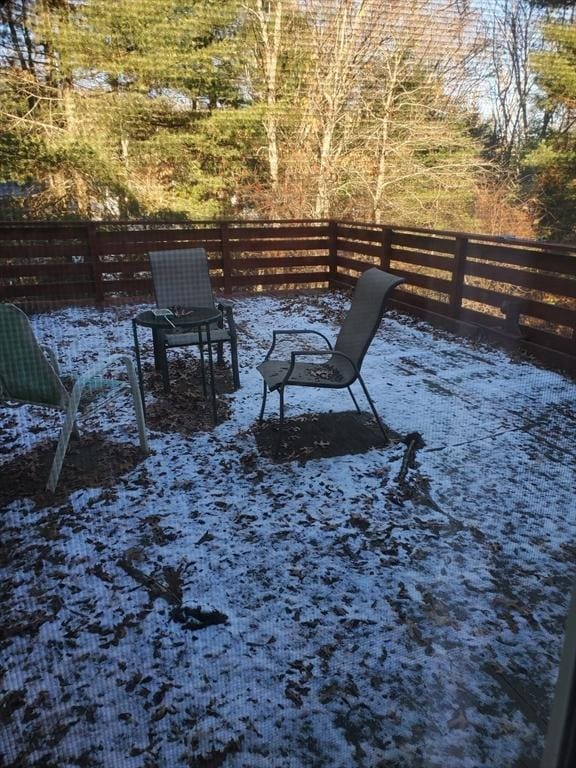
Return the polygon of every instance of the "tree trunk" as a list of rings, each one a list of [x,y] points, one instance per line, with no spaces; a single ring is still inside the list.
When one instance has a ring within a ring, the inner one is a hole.
[[[266,110],[264,118],[264,125],[267,141],[267,157],[271,186],[273,191],[277,191],[279,180],[278,123],[277,108],[277,80],[278,62],[283,30],[283,22],[284,0],[276,0],[274,8],[273,0],[256,0],[256,7],[252,12],[257,21],[260,40],[265,92]]]

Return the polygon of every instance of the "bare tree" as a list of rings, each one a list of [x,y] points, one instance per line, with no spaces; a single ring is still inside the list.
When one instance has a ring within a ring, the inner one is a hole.
[[[406,191],[414,187],[414,202],[421,201],[430,210],[430,195],[433,188],[437,199],[446,190],[460,188],[463,180],[468,183],[476,164],[471,144],[461,126],[465,103],[464,90],[471,84],[465,70],[478,52],[478,42],[471,14],[455,3],[447,2],[442,6],[411,2],[409,15],[405,10],[389,19],[388,34],[389,43],[372,66],[375,83],[368,89],[365,108],[368,116],[364,146],[374,157],[373,169],[362,175],[363,184],[370,202],[370,212],[372,220],[381,221],[392,190],[402,187],[405,194],[395,197],[406,206]],[[421,195],[426,187],[429,194]]]
[[[380,0],[338,0],[329,6],[310,0],[305,5],[310,20],[313,58],[298,138],[299,146],[308,147],[310,186],[316,190],[310,211],[317,217],[326,217],[336,210],[345,211],[349,200],[362,201],[362,213],[377,221],[382,219],[384,199],[392,189],[407,188],[411,179],[419,190],[428,182],[437,190],[449,188],[461,172],[470,176],[472,147],[453,116],[456,111],[462,117],[462,89],[466,79],[466,68],[477,51],[477,41],[471,21],[474,16],[458,3],[448,0],[443,5],[425,0],[401,0],[391,3]]]
[[[385,26],[386,4],[375,0],[338,0],[327,8],[325,4],[307,0],[305,7],[310,20],[313,62],[300,132],[301,142],[312,145],[316,186],[313,215],[319,218],[328,216],[332,208],[332,199],[342,178],[341,164],[345,157],[359,117],[359,99],[368,66],[378,55],[384,42],[382,30]]]
[[[541,47],[542,40],[538,22],[543,13],[529,0],[503,0],[491,8],[492,17],[487,21],[488,52],[490,69],[487,81],[491,103],[492,145],[498,149],[502,161],[507,165],[517,162],[522,150],[526,148],[536,127],[535,122],[540,115],[535,98],[537,94],[535,79],[530,64],[531,55]]]
[[[251,4],[243,6],[252,24],[255,43],[253,50],[256,61],[256,72],[260,74],[261,86],[263,93],[259,96],[266,106],[263,119],[267,142],[267,158],[272,191],[277,192],[279,179],[279,151],[278,147],[279,113],[279,103],[278,80],[279,58],[282,50],[286,10],[287,0],[252,0]],[[256,84],[254,95],[258,96],[258,88]],[[251,78],[254,87],[254,73]]]

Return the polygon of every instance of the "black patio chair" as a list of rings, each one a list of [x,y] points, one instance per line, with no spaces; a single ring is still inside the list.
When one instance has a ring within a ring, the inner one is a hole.
[[[377,411],[360,372],[364,357],[379,326],[384,312],[385,302],[392,290],[405,280],[372,267],[362,274],[356,285],[349,310],[333,348],[327,337],[321,333],[310,329],[273,331],[272,344],[264,361],[257,368],[263,378],[263,395],[259,423],[263,420],[266,403],[267,391],[278,391],[280,400],[279,413],[280,418],[275,456],[279,450],[284,419],[284,392],[287,386],[316,387],[331,389],[347,388],[358,412],[360,408],[350,386],[358,379],[379,428],[388,443],[389,435]],[[299,335],[312,334],[321,338],[328,347],[321,350],[292,350],[289,360],[270,359],[280,335]],[[327,358],[321,362],[299,362],[300,358],[317,356]]]
[[[149,253],[156,303],[159,308],[167,308],[178,312],[198,308],[216,308],[222,312],[223,320],[210,329],[211,343],[217,345],[219,363],[223,358],[223,343],[230,344],[233,381],[235,390],[240,387],[240,383],[237,348],[237,338],[232,303],[224,300],[215,302],[210,279],[207,255],[204,248],[155,251]],[[173,332],[157,331],[154,336],[154,347],[156,363],[162,369],[166,383],[168,379],[166,350],[170,348],[193,345],[200,346],[200,338],[197,332]]]

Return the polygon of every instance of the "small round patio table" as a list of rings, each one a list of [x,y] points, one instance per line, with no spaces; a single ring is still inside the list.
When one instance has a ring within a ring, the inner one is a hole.
[[[222,314],[214,307],[188,309],[183,315],[167,314],[165,310],[146,310],[141,312],[132,319],[132,324],[137,370],[142,402],[145,410],[144,391],[141,358],[138,331],[139,326],[152,329],[155,363],[156,367],[161,369],[165,391],[169,391],[169,382],[165,342],[165,336],[169,333],[186,333],[195,332],[198,336],[197,346],[200,350],[200,357],[203,389],[205,398],[207,394],[204,355],[204,347],[207,346],[208,354],[209,386],[212,404],[213,422],[217,421],[216,393],[214,380],[213,357],[210,330],[210,326],[221,320]]]

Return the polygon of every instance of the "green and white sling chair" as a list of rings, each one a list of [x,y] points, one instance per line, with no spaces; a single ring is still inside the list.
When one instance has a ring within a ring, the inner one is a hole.
[[[76,431],[76,420],[78,416],[94,412],[107,401],[130,389],[132,395],[141,446],[145,453],[149,451],[141,397],[131,358],[122,354],[115,354],[89,368],[76,379],[70,393],[62,381],[54,352],[38,344],[26,314],[14,305],[0,303],[0,404],[29,404],[63,411],[65,416],[46,487],[52,492],[56,488],[72,431]],[[125,367],[128,377],[128,382],[101,376],[106,369],[119,364]]]

